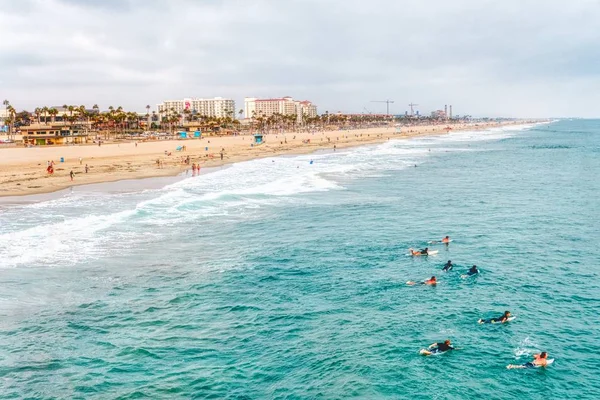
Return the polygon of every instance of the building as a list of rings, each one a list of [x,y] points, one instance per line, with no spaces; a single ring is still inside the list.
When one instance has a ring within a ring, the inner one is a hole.
[[[24,143],[35,145],[58,145],[87,143],[89,136],[87,129],[81,125],[49,124],[37,124],[26,126],[20,128],[20,132]]]
[[[443,110],[437,110],[432,112],[431,113],[431,118],[438,119],[446,119],[446,112]]]
[[[305,116],[308,118],[315,118],[317,115],[317,107],[312,102],[308,101],[300,101],[299,104],[300,109],[300,113],[297,114]]]
[[[304,115],[309,118],[316,117],[317,113],[317,108],[311,101],[297,101],[287,95],[286,97],[280,98],[261,99],[250,97],[246,97],[244,101],[245,105],[244,111],[246,119],[261,116],[268,117],[274,114],[289,115],[296,115],[299,123],[301,123]]]
[[[182,100],[169,100],[165,101],[161,104],[157,105],[157,109],[158,113],[161,118],[165,116],[173,110],[176,114],[183,114],[186,109],[192,114],[202,116],[223,118],[228,116],[234,118],[235,116],[235,100],[216,97],[212,99],[185,98]]]

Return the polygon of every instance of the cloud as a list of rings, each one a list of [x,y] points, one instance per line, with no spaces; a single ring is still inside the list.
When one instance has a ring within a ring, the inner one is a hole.
[[[600,90],[600,57],[595,50],[600,43],[596,21],[600,20],[600,6],[596,0],[559,1],[507,0],[501,2],[485,0],[426,0],[422,1],[352,0],[143,0],[0,0],[0,81],[0,97],[7,98],[18,108],[68,103],[79,104],[121,105],[129,109],[143,110],[147,103],[154,104],[170,98],[226,96],[235,98],[239,109],[244,96],[291,96],[316,101],[320,111],[381,112],[385,106],[370,100],[395,99],[392,111],[402,113],[411,101],[419,103],[423,113],[453,103],[455,112],[476,115],[539,116],[596,116]]]

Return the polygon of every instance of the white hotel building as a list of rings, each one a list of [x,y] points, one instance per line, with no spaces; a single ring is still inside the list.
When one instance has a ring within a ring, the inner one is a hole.
[[[268,117],[276,113],[284,115],[297,115],[298,119],[298,122],[302,122],[303,115],[304,115],[310,118],[317,116],[317,107],[309,101],[297,101],[290,97],[266,99],[262,99],[247,97],[244,99],[245,105],[244,111],[246,118],[252,118],[261,115]]]
[[[185,98],[181,100],[169,100],[157,105],[157,111],[160,117],[166,116],[167,113],[173,110],[177,113],[182,114],[186,109],[197,115],[212,117],[225,117],[229,116],[235,118],[236,114],[235,103],[233,99],[225,99],[220,97],[216,97],[212,99]]]

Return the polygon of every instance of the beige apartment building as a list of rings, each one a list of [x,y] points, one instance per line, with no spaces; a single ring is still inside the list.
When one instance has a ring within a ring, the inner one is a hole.
[[[281,98],[262,99],[250,97],[246,97],[244,101],[245,105],[244,111],[246,118],[251,118],[262,115],[263,116],[268,117],[276,113],[284,115],[297,115],[300,124],[304,115],[309,118],[317,116],[317,108],[311,101],[296,101],[290,96]]]

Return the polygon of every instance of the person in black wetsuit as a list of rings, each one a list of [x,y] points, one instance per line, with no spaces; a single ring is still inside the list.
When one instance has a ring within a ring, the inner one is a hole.
[[[451,260],[448,260],[448,261],[444,266],[442,270],[442,271],[447,272],[449,272],[453,267]]]
[[[467,273],[467,275],[471,276],[479,273],[479,271],[476,265],[473,265],[469,270]]]
[[[421,253],[419,254],[424,255],[428,255],[428,249],[427,247],[419,252]]]
[[[510,311],[505,311],[503,315],[497,318],[492,318],[484,320],[485,319],[481,319],[480,318],[479,323],[503,323],[507,322],[511,315]]]
[[[435,343],[429,346],[431,353],[439,353],[454,350],[454,346],[451,346],[451,342],[450,340],[446,340],[443,342],[439,343]]]

